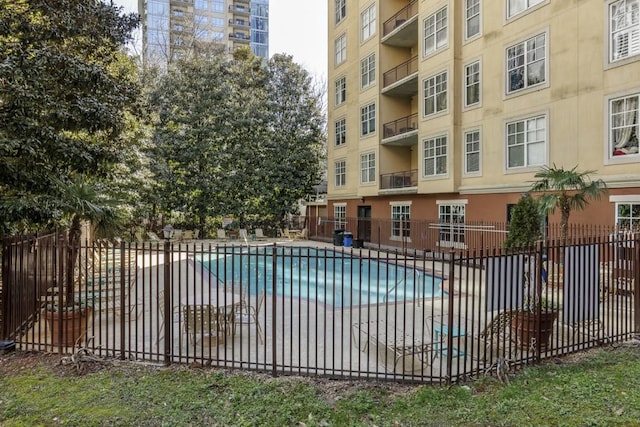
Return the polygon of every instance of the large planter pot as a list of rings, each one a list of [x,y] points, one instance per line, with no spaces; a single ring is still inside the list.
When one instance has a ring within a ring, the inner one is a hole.
[[[550,346],[554,323],[557,317],[557,311],[543,311],[540,313],[525,311],[518,311],[511,319],[512,337],[517,337],[519,345],[523,349],[529,349],[538,348],[542,351],[546,351]]]
[[[85,338],[87,329],[88,321],[92,314],[92,308],[85,307],[81,309],[56,311],[46,311],[46,318],[49,325],[49,333],[52,339],[52,344],[55,346],[60,345],[70,347],[74,346],[83,342]]]

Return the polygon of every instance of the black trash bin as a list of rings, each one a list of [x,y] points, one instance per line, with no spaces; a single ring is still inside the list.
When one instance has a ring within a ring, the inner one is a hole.
[[[336,246],[342,246],[343,244],[344,233],[344,229],[336,229],[334,230],[333,239],[333,244]]]
[[[344,247],[352,247],[353,241],[353,234],[350,232],[344,232],[343,235],[343,243]]]
[[[354,240],[353,238],[353,248],[363,248],[363,243],[362,239],[355,238]]]

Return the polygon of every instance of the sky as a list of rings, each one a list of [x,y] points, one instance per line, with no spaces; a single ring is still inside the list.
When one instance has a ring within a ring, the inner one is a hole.
[[[293,60],[307,70],[318,80],[326,80],[327,70],[327,12],[328,2],[324,0],[269,0],[269,49],[270,55],[277,53],[285,53],[293,56]],[[123,6],[126,12],[137,12],[138,0],[114,0],[115,5]]]

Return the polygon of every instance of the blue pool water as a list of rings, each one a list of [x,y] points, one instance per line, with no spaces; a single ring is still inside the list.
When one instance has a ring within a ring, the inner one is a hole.
[[[386,302],[411,301],[417,298],[427,298],[441,295],[441,278],[426,274],[422,271],[372,259],[355,257],[328,249],[281,247],[232,248],[226,247],[221,252],[200,255],[197,260],[220,283],[241,283],[248,291],[250,295],[256,295],[265,287],[268,295],[273,293],[275,287],[276,295],[314,300],[335,307],[345,307]]]

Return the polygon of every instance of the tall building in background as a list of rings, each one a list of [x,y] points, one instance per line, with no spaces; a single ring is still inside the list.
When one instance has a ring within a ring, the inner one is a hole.
[[[222,46],[230,52],[240,46],[249,46],[258,57],[269,58],[269,43],[268,18],[269,0],[139,0],[138,9],[142,19],[143,37],[143,53],[145,62],[165,64],[184,55],[186,51],[196,46],[212,43]]]
[[[338,229],[347,225],[363,241],[420,239],[424,231],[411,229],[404,220],[421,220],[431,229],[440,230],[439,247],[465,247],[465,225],[508,221],[510,210],[544,165],[595,171],[592,178],[602,178],[610,188],[607,198],[592,202],[586,210],[572,213],[571,222],[640,229],[640,0],[589,0],[577,2],[545,0],[329,0],[328,139],[328,185],[327,212]],[[371,219],[382,220],[390,226],[371,230]]]

